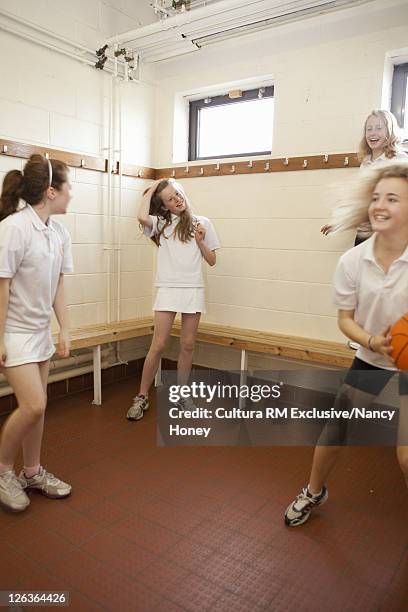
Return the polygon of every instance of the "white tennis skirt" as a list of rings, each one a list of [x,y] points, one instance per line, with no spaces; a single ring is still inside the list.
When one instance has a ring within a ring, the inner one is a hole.
[[[6,332],[4,335],[5,345],[7,357],[6,358],[5,367],[13,367],[29,363],[46,361],[51,358],[55,351],[51,331],[48,327],[47,329],[32,333],[26,333]]]
[[[154,311],[167,311],[183,313],[205,313],[205,289],[202,287],[197,288],[187,287],[158,287],[156,297],[153,308]]]

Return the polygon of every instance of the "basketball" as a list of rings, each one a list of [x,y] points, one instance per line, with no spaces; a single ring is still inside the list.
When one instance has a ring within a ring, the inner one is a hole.
[[[408,312],[395,323],[391,329],[392,340],[391,343],[392,351],[391,355],[398,369],[403,370],[408,370]]]

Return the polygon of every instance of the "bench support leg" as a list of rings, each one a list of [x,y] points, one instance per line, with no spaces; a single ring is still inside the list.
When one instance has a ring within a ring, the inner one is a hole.
[[[101,405],[102,401],[101,375],[101,346],[97,345],[96,347],[93,347],[93,369],[94,391],[94,398],[92,403],[96,405]]]
[[[241,387],[246,384],[247,379],[248,359],[248,355],[246,350],[242,348],[241,353],[240,378],[240,387]],[[245,406],[245,398],[241,397],[239,399],[239,408],[244,410]]]
[[[158,369],[155,376],[155,387],[161,386],[162,384],[162,375],[161,377],[162,369],[162,361],[160,358]]]

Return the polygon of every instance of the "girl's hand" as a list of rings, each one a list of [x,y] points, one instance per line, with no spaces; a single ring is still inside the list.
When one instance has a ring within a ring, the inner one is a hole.
[[[390,355],[392,351],[391,343],[392,337],[390,333],[391,326],[388,326],[382,330],[381,330],[379,334],[371,337],[370,344],[370,349],[374,352],[381,354],[386,357],[393,361]]]
[[[66,330],[60,330],[59,337],[59,339],[57,347],[57,353],[60,357],[64,358],[69,357],[70,351],[70,343],[69,332]]]
[[[0,342],[0,367],[4,367],[5,365],[7,354],[3,338]]]
[[[332,232],[333,231],[333,227],[331,225],[327,224],[323,226],[322,227],[320,230],[322,234],[326,236]]]
[[[142,195],[144,196],[148,194],[151,196],[152,196],[159,183],[163,181],[163,179],[157,179],[159,180],[155,180],[149,187],[145,189]]]
[[[202,243],[205,237],[206,232],[204,227],[199,223],[198,222],[195,226],[195,237],[196,241],[198,244]]]

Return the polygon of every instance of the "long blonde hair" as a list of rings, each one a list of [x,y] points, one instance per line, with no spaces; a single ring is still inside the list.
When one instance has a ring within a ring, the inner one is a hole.
[[[371,116],[377,117],[382,119],[386,128],[387,134],[387,139],[384,148],[384,154],[387,158],[391,159],[397,155],[400,150],[398,146],[401,141],[399,127],[395,116],[388,110],[375,109],[370,112],[364,123],[363,135],[359,147],[358,158],[361,163],[367,156],[371,156],[372,152],[367,142],[366,135],[366,125]]]
[[[171,185],[182,193],[186,206],[185,210],[181,212],[179,221],[175,229],[173,237],[178,239],[182,242],[187,242],[194,238],[195,232],[196,220],[192,213],[189,201],[183,187],[173,179],[163,179],[157,186],[152,196],[149,211],[149,215],[157,216],[160,222],[158,233],[151,238],[156,245],[160,247],[160,238],[162,234],[167,239],[164,233],[165,228],[171,225],[172,221],[171,213],[164,205],[160,194],[167,186]]]
[[[358,178],[348,184],[339,186],[333,190],[331,196],[333,211],[330,223],[334,232],[351,229],[355,229],[365,222],[369,221],[368,211],[374,190],[379,181],[385,178],[400,178],[408,181],[408,161],[401,161],[397,162],[386,162],[374,168],[368,168],[360,172]]]

